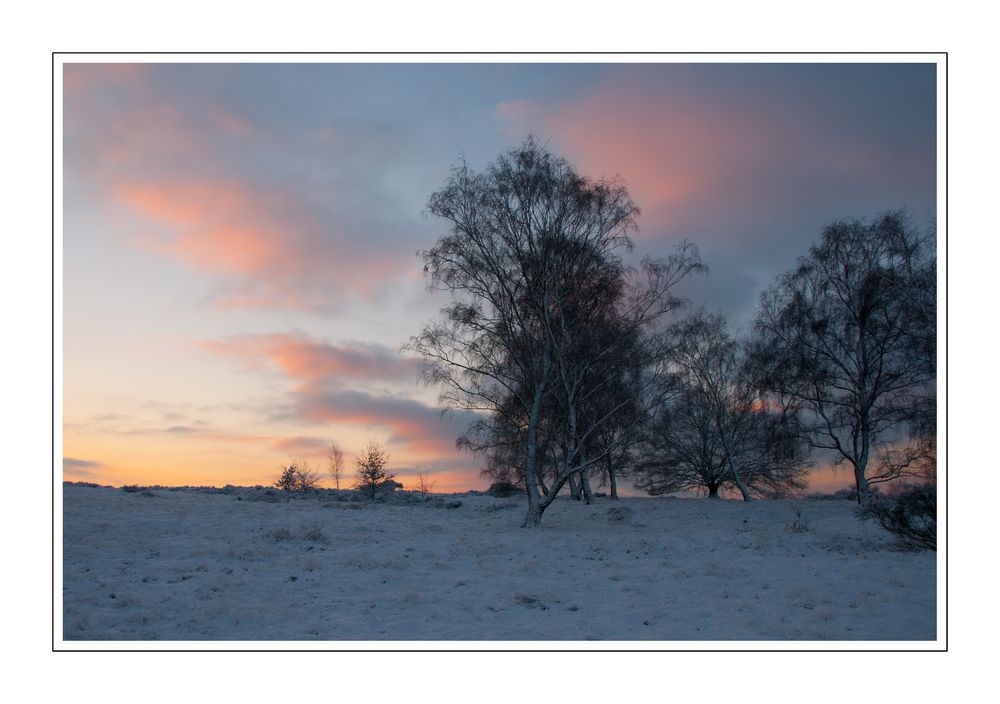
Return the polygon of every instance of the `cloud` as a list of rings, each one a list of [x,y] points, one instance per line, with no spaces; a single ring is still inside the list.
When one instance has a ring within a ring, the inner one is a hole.
[[[390,432],[389,442],[404,445],[409,452],[425,455],[455,452],[455,440],[476,417],[466,412],[449,413],[442,418],[442,409],[405,397],[388,393],[356,389],[351,386],[415,381],[420,360],[403,356],[390,348],[375,343],[353,343],[333,344],[316,340],[301,334],[272,334],[267,335],[240,335],[220,341],[202,342],[202,347],[212,352],[237,358],[250,369],[259,369],[268,364],[278,368],[293,383],[285,409],[279,413],[279,418],[305,421],[311,423],[337,423]]]
[[[63,470],[65,476],[87,479],[91,479],[98,476],[98,470],[105,469],[105,465],[101,462],[70,457],[63,457]]]
[[[287,454],[298,456],[306,456],[325,455],[330,445],[330,441],[318,437],[300,436],[284,437],[280,438],[274,442],[274,449]]]
[[[390,279],[418,275],[410,247],[399,248],[400,239],[412,236],[417,210],[401,209],[383,177],[400,150],[371,152],[358,143],[385,143],[387,128],[366,131],[346,124],[348,139],[330,140],[326,132],[344,132],[338,123],[319,131],[314,125],[268,114],[266,107],[209,90],[245,76],[238,67],[111,65],[68,65],[64,72],[64,146],[67,189],[124,232],[132,244],[205,275],[209,302],[215,307],[332,310],[354,296],[373,301],[384,295]]]
[[[686,239],[697,244],[712,275],[685,280],[678,291],[724,313],[739,326],[745,325],[753,313],[759,291],[806,252],[828,222],[848,216],[870,217],[891,208],[908,207],[916,213],[932,212],[935,204],[934,67],[914,65],[660,65],[611,66],[600,78],[560,98],[511,99],[495,106],[498,130],[520,139],[531,132],[588,177],[621,177],[641,211],[636,238],[643,255],[664,256],[674,242]]]
[[[536,132],[589,176],[622,176],[644,214],[640,221],[643,237],[681,236],[743,244],[752,239],[760,246],[758,226],[782,227],[782,218],[807,210],[846,208],[882,192],[886,200],[881,209],[904,204],[896,199],[933,194],[934,163],[933,136],[911,142],[893,140],[887,133],[898,119],[914,117],[895,114],[900,108],[866,99],[866,84],[821,68],[804,77],[789,67],[624,67],[562,102],[545,103],[514,99],[495,108],[503,129],[513,127],[517,134]]]
[[[455,453],[455,441],[476,417],[470,412],[452,412],[442,415],[441,409],[411,399],[382,394],[373,394],[365,391],[321,389],[305,387],[293,392],[292,409],[296,417],[315,423],[343,423],[373,429],[384,429],[390,433],[389,443],[403,445],[410,454],[422,456],[436,456]]]
[[[64,469],[73,469],[80,470],[78,469],[98,468],[104,466],[99,462],[69,457],[63,457],[63,463]]]
[[[138,215],[147,227],[140,240],[147,251],[176,260],[194,269],[222,277],[222,282],[213,296],[214,306],[225,308],[260,307],[319,309],[330,307],[338,296],[349,293],[374,300],[398,267],[399,254],[381,254],[365,251],[364,240],[338,230],[331,220],[287,190],[231,180],[205,180],[129,181],[114,184],[115,199]]]
[[[335,344],[314,340],[302,334],[277,333],[266,335],[239,335],[220,341],[201,342],[202,347],[214,353],[237,357],[250,367],[257,367],[261,360],[266,360],[283,371],[287,376],[306,384],[342,385],[354,381],[416,381],[420,360],[401,355],[395,350],[380,344],[359,342]]]

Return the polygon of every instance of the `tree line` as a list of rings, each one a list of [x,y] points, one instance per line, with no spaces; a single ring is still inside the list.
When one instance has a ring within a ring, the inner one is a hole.
[[[440,389],[445,407],[475,411],[479,417],[457,443],[484,458],[486,476],[521,487],[529,500],[523,526],[538,526],[546,509],[567,484],[573,496],[591,501],[593,480],[609,485],[613,498],[623,476],[653,495],[699,488],[712,497],[729,488],[748,500],[801,488],[812,450],[827,451],[852,467],[859,501],[866,502],[874,485],[933,465],[935,426],[936,265],[932,233],[919,233],[902,212],[890,212],[871,221],[843,220],[825,227],[817,244],[763,294],[750,334],[738,339],[722,316],[690,308],[676,291],[682,280],[708,272],[695,245],[681,241],[668,257],[645,257],[636,268],[625,264],[640,211],[619,179],[588,179],[531,137],[478,172],[462,161],[429,199],[428,210],[448,224],[448,232],[421,255],[431,288],[452,294],[444,309],[405,346],[423,359],[422,379]]]

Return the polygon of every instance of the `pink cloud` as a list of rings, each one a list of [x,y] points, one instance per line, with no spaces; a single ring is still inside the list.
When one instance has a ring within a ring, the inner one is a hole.
[[[169,237],[152,239],[150,244],[161,252],[175,257],[199,269],[250,276],[266,270],[277,257],[279,267],[296,268],[297,262],[280,256],[282,245],[290,240],[292,252],[296,252],[295,240],[305,238],[299,223],[283,223],[276,215],[283,207],[279,195],[253,192],[244,185],[232,182],[189,181],[157,184],[123,183],[116,186],[116,195],[119,200],[150,220],[166,226],[173,232]]]
[[[306,386],[317,384],[338,386],[356,380],[381,381],[411,381],[416,379],[419,366],[419,360],[402,356],[391,348],[374,343],[333,344],[315,340],[304,335],[275,333],[267,335],[239,335],[223,341],[209,341],[201,343],[205,349],[220,354],[238,357],[251,366],[255,366],[262,360],[266,360],[283,371],[287,376]]]
[[[223,276],[229,283],[213,301],[217,307],[265,307],[320,308],[328,306],[332,294],[350,292],[370,299],[378,295],[386,277],[392,275],[398,260],[390,256],[366,252],[344,235],[330,230],[330,225],[290,193],[231,180],[125,181],[114,185],[114,197],[152,227],[140,240],[148,250],[179,261],[195,269]]]
[[[416,380],[419,360],[402,356],[386,346],[371,343],[331,344],[297,334],[239,335],[226,340],[201,343],[203,348],[217,354],[238,358],[251,369],[268,365],[276,366],[292,383],[287,416],[314,424],[336,423],[389,432],[388,442],[403,445],[410,456],[426,457],[455,456],[455,440],[475,417],[468,413],[455,413],[442,416],[441,409],[404,396],[357,390],[349,387],[360,382],[411,382]]]
[[[388,442],[402,445],[411,458],[436,458],[457,455],[456,440],[473,419],[472,414],[465,412],[449,414],[442,417],[441,410],[418,401],[388,394],[374,394],[363,391],[301,387],[294,392],[294,414],[305,420],[321,423],[341,423],[370,428],[380,428],[389,432]]]
[[[147,65],[134,63],[68,63],[63,65],[63,88],[65,93],[76,94],[90,90],[98,86],[117,85],[124,85],[134,88],[140,85],[145,78]]]
[[[767,222],[774,214],[765,212],[779,197],[810,188],[827,177],[857,184],[876,183],[885,170],[878,147],[840,140],[828,131],[819,135],[804,117],[766,99],[722,94],[709,99],[690,86],[658,87],[623,74],[617,74],[571,99],[548,106],[517,100],[499,104],[495,111],[519,136],[531,132],[551,141],[555,151],[565,154],[583,173],[595,177],[621,175],[644,215],[640,220],[642,231],[676,230],[723,222],[736,238],[740,236],[739,226],[752,219]]]
[[[253,136],[258,132],[248,119],[209,97],[184,107],[165,96],[157,84],[151,66],[142,64],[66,64],[64,68],[64,129],[66,137],[67,163],[86,172],[92,180],[107,182],[140,172],[147,174],[172,170],[187,159],[213,159],[218,153],[220,138]]]
[[[159,71],[138,64],[66,65],[64,72],[65,153],[68,183],[90,189],[87,198],[108,207],[107,213],[128,229],[127,240],[153,253],[210,276],[208,287],[212,304],[221,308],[330,309],[351,295],[373,300],[383,293],[385,281],[412,264],[412,258],[376,244],[390,228],[379,229],[375,236],[359,237],[367,210],[339,205],[353,196],[316,190],[312,184],[297,188],[287,179],[270,180],[261,170],[248,171],[247,162],[265,159],[280,142],[280,136],[266,132],[251,116],[204,94],[182,92],[171,98],[176,89]]]

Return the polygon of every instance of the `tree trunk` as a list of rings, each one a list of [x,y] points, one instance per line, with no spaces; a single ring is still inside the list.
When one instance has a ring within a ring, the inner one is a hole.
[[[618,499],[616,476],[613,470],[609,469],[610,493],[611,499],[616,500]]]
[[[713,499],[719,499],[719,484],[709,484],[708,487],[709,491],[708,498]]]
[[[522,524],[521,528],[531,528],[540,526],[542,514],[545,510],[553,501],[568,479],[568,475],[561,478],[557,478],[553,485],[543,498],[541,496],[539,501],[533,505],[529,502],[528,510]]]
[[[541,519],[544,509],[537,504],[533,506],[529,504],[528,510],[522,522],[522,528],[530,528],[537,527],[541,524]]]
[[[861,450],[860,456],[854,466],[857,492],[859,504],[867,503],[871,495],[869,485],[866,476],[866,469],[869,457],[869,445],[867,433],[862,429]]]
[[[752,497],[747,486],[743,481],[739,473],[730,460],[731,472],[733,476],[744,501],[749,503],[752,499]]]
[[[749,502],[752,498],[748,489],[735,465],[729,443],[721,420],[721,416],[717,414],[717,419],[716,426],[726,454],[726,461],[730,469],[730,471],[745,502]]]
[[[536,473],[536,480],[537,486],[541,494],[544,495],[548,493],[548,489],[544,482],[544,478]]]
[[[857,493],[857,499],[859,504],[863,504],[867,502],[871,496],[869,486],[865,474],[865,466],[859,462],[854,468]]]
[[[527,444],[527,453],[525,469],[525,487],[528,500],[528,516],[537,511],[539,521],[541,513],[537,508],[541,498],[538,490],[537,481],[537,428],[540,415],[543,387],[536,390],[532,403],[528,421]]]
[[[586,469],[580,472],[580,482],[582,489],[585,502],[588,506],[593,503],[593,495]]]
[[[578,477],[578,473],[575,472],[569,476],[569,482],[571,497],[572,500],[580,501],[581,497],[581,484]]]

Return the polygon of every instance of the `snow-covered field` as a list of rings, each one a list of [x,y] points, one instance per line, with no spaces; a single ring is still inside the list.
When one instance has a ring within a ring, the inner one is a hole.
[[[520,529],[524,499],[471,495],[436,496],[410,504],[351,502],[331,492],[322,497],[288,501],[246,488],[223,493],[154,489],[146,493],[66,484],[64,490],[64,640],[775,640],[931,640],[935,639],[935,554],[898,551],[878,526],[859,522],[849,501],[760,501],[749,504],[721,500],[630,498],[587,505],[565,499],[551,505],[539,530]],[[808,529],[792,530],[798,506]]]

